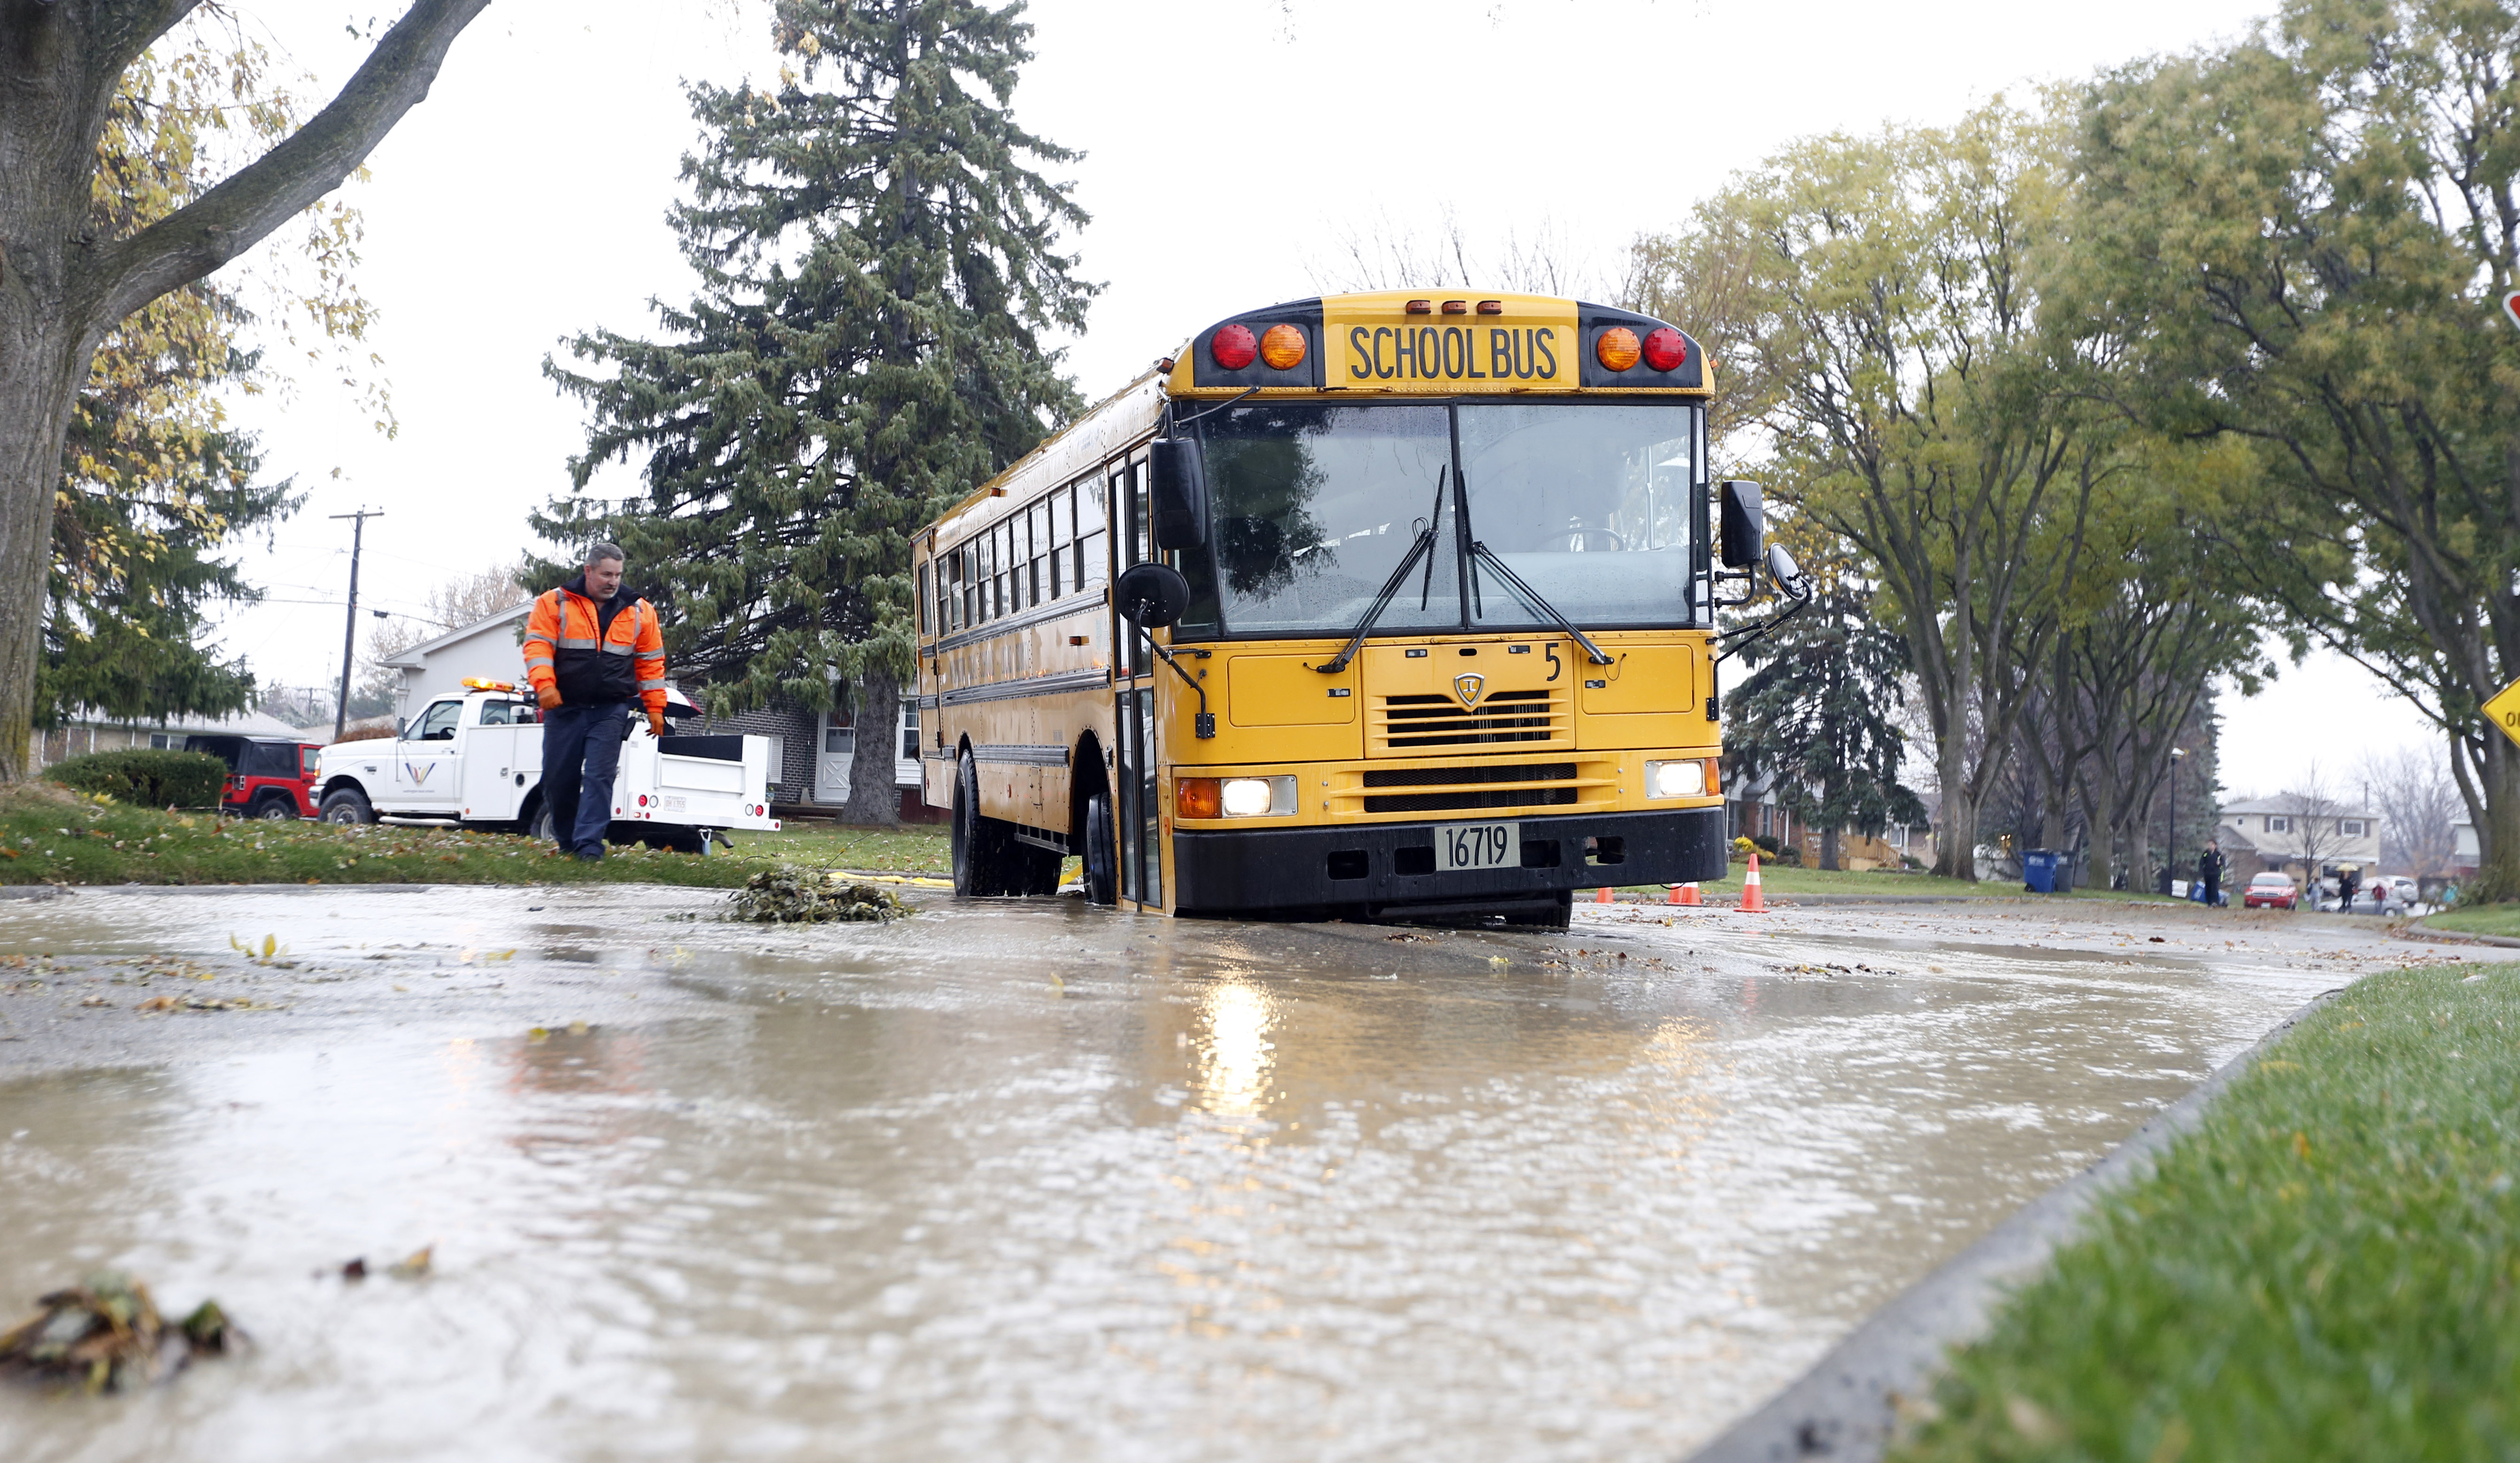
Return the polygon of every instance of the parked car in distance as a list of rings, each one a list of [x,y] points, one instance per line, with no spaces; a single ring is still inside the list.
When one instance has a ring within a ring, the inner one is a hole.
[[[2412,877],[2403,876],[2388,876],[2383,882],[2393,890],[2397,900],[2402,904],[2410,906],[2420,899],[2420,892],[2417,883]]]
[[[2297,907],[2298,892],[2289,875],[2276,871],[2266,871],[2253,876],[2243,894],[2243,908],[2276,907],[2291,910]]]
[[[314,797],[321,748],[318,744],[269,738],[198,734],[187,737],[185,751],[211,754],[227,764],[230,774],[222,796],[222,810],[236,816],[268,819],[313,818],[318,810]]]

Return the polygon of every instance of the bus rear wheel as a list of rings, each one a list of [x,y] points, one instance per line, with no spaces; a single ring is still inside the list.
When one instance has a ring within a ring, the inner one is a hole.
[[[1117,872],[1116,832],[1110,794],[1098,791],[1087,800],[1082,853],[1084,891],[1090,904],[1112,906],[1117,899]]]
[[[975,761],[967,754],[958,759],[951,836],[952,865],[955,892],[968,896],[998,895],[1019,892],[1026,873],[1017,855],[1022,851],[1013,840],[1010,825],[980,813]]]

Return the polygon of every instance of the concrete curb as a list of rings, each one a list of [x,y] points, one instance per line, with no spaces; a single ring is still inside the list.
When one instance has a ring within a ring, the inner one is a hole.
[[[67,891],[61,887],[50,885],[21,885],[17,886],[0,886],[0,899],[49,900],[62,896]]]
[[[2507,937],[2435,929],[2426,925],[2422,918],[2392,929],[2388,932],[2393,937],[2436,943],[2477,944],[2509,948],[2520,948],[2520,938]]]
[[[1969,895],[1883,893],[1771,893],[1765,897],[1772,908],[1802,906],[1861,905],[1866,906],[1933,905],[2043,904],[2057,902],[2056,896],[2026,893]],[[2079,908],[2126,907],[2131,908],[2185,907],[2191,900],[2068,900],[2064,903]],[[1665,908],[1693,906],[1671,906],[1658,899],[1614,899],[1614,903]],[[1723,900],[1710,899],[1698,907],[1729,910],[1738,907],[1736,897]],[[1576,903],[1590,902],[1579,892]]]
[[[2300,1023],[2348,987],[2325,991],[2296,1011],[2092,1166],[2040,1196],[1958,1256],[1881,1308],[1783,1392],[1688,1456],[1688,1463],[1781,1463],[1813,1457],[1872,1463],[1882,1457],[1895,1433],[1899,1401],[1926,1396],[1950,1348],[1982,1336],[2007,1293],[2044,1272],[2054,1247],[2072,1238],[2086,1212],[2110,1190],[2138,1176],[2146,1163],[2194,1126],[2217,1094]]]

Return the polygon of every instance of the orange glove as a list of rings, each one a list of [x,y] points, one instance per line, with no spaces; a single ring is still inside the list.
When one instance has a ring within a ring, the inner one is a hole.
[[[666,734],[665,719],[662,710],[651,709],[646,713],[652,736],[660,738]]]
[[[556,686],[548,686],[541,689],[538,694],[539,705],[545,709],[558,709],[562,703],[562,697]]]

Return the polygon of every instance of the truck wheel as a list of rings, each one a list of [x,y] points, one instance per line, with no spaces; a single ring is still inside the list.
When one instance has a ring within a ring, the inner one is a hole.
[[[998,895],[1015,892],[1014,883],[1020,875],[1012,856],[1015,846],[1006,823],[980,813],[975,762],[966,754],[958,761],[951,843],[955,892],[962,895]]]
[[[248,816],[262,820],[294,820],[298,815],[294,800],[284,794],[265,794],[254,803]]]
[[[1117,902],[1117,862],[1115,825],[1110,795],[1106,792],[1097,792],[1087,800],[1082,853],[1085,894],[1090,904],[1108,906]]]
[[[526,836],[531,839],[547,843],[554,842],[553,821],[548,804],[537,802],[531,815],[526,821]]]
[[[321,803],[319,817],[323,822],[347,825],[376,823],[377,816],[365,794],[354,788],[341,788],[328,795]]]

